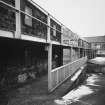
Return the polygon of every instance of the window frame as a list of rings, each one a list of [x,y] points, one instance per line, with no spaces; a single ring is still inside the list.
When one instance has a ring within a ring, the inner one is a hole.
[[[57,35],[56,29],[56,25],[54,23],[53,28],[53,36],[56,37]]]
[[[32,17],[33,12],[32,8],[28,7],[30,6],[25,6],[25,13],[28,14],[28,15],[25,15],[25,17],[24,21],[25,25],[32,27],[32,18],[28,16],[29,15],[31,15]]]

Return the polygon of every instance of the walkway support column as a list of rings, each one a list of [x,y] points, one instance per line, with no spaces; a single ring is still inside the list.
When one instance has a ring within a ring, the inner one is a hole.
[[[80,48],[78,48],[78,56],[80,59]]]
[[[15,15],[16,13],[15,17],[16,15],[16,25],[15,38],[20,38],[21,36],[21,15],[20,11],[16,11]],[[15,0],[15,5],[17,10],[20,10],[20,0]]]
[[[72,45],[70,48],[71,52],[70,56],[71,60],[72,63],[73,60],[73,53],[72,49],[73,51]]]
[[[50,43],[48,47],[49,47],[48,50],[48,91],[50,92],[52,88],[52,84],[51,80],[52,82],[51,76],[52,64],[52,44]]]
[[[52,45],[50,35],[50,15],[48,13],[48,17],[47,24],[48,22],[47,32],[47,36],[48,50],[48,90],[50,93],[52,86],[51,87],[52,84],[51,80],[51,76],[52,64]]]

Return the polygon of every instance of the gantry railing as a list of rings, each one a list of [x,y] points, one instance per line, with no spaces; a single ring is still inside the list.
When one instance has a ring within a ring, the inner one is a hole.
[[[82,57],[84,58],[81,58],[73,62],[67,64],[58,68],[52,70],[51,72],[51,76],[49,82],[50,86],[49,84],[50,88],[49,86],[49,91],[52,91],[62,83],[68,78],[74,74],[79,68],[85,64],[86,64],[87,60],[87,57]]]

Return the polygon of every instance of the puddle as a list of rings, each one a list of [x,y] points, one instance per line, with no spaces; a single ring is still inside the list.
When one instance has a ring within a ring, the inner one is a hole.
[[[86,85],[95,86],[99,86],[101,85],[97,85],[96,82],[99,82],[99,78],[98,75],[92,74],[92,75],[88,77],[86,81]]]
[[[74,89],[68,93],[66,95],[62,97],[62,99],[61,100],[55,100],[55,102],[60,105],[66,105],[67,104],[67,105],[73,102],[78,101],[81,98],[86,95],[92,94],[94,91],[90,88],[88,86],[82,85],[76,89]],[[66,103],[66,104],[65,103]],[[67,103],[68,103],[68,104]]]
[[[85,95],[86,95],[90,94],[94,92],[93,90],[86,86],[83,85],[81,86],[75,90],[73,90],[63,97],[63,99],[73,99],[71,100],[75,99],[78,99],[84,96]]]

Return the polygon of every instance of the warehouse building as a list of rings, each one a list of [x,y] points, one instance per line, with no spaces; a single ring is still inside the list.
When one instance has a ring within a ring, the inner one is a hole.
[[[91,49],[91,44],[85,40],[81,38],[75,33],[61,23],[51,15],[45,10],[31,0],[1,0],[0,3],[0,57],[0,83],[1,87],[7,87],[9,88],[13,86],[19,85],[28,81],[35,80],[37,77],[42,76],[45,74],[48,74],[48,91],[52,91],[62,83],[69,77],[75,73],[80,67],[86,63],[87,59],[88,58],[92,58],[94,53],[90,53],[96,51],[93,49]]]

